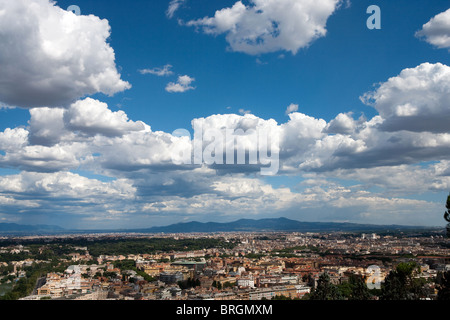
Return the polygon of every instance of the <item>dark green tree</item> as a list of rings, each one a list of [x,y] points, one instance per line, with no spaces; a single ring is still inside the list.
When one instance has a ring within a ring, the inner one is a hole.
[[[116,272],[113,272],[107,271],[103,273],[103,276],[111,279],[116,279],[118,275]]]
[[[362,278],[355,275],[351,275],[349,279],[350,289],[351,287],[351,292],[349,298],[351,300],[367,300],[371,298],[371,293],[370,295],[369,290],[366,284]]]
[[[425,292],[424,288],[425,280],[416,277],[420,270],[418,265],[414,262],[409,262],[407,263],[401,263],[397,265],[396,269],[391,271],[385,279],[384,284],[382,284],[380,300],[416,300],[424,296]]]
[[[178,281],[177,283],[181,289],[187,289],[195,287],[200,285],[200,281],[197,279],[196,281],[195,279],[190,277],[186,280],[182,281]],[[211,285],[214,286],[214,283]]]
[[[187,283],[187,281],[178,281],[177,283],[179,287],[179,288],[183,290],[183,289],[187,289],[188,288]]]
[[[228,282],[226,282],[223,284],[223,288],[232,288],[235,284],[236,283],[232,283],[227,281]]]
[[[350,299],[350,297],[352,293],[352,287],[349,280],[338,285],[338,288],[341,294],[344,298],[345,299]]]
[[[343,300],[343,297],[337,286],[331,283],[330,276],[325,271],[319,278],[317,286],[310,295],[309,300]]]
[[[312,273],[307,273],[309,274],[304,274],[302,277],[302,281],[304,282],[309,286],[313,286],[314,284],[314,280],[311,274]]]
[[[447,210],[444,214],[444,218],[449,224],[447,224],[446,229],[447,237],[450,238],[450,194],[449,195],[447,198],[446,206]]]
[[[408,293],[405,286],[405,281],[400,277],[396,271],[391,271],[385,279],[384,284],[382,284],[382,289],[380,299],[383,300],[406,300],[408,297]]]
[[[436,283],[438,288],[438,291],[437,300],[450,300],[450,271],[447,271],[443,273],[439,272],[436,279]]]
[[[372,296],[362,277],[351,274],[348,281],[338,285],[338,289],[343,297],[349,300],[369,300]]]
[[[450,193],[447,198],[446,205],[446,209],[448,210],[444,213],[444,217],[449,223],[450,221]]]

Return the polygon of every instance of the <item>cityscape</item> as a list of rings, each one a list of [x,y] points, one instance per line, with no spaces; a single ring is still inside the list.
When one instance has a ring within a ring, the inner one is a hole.
[[[380,233],[342,232],[234,232],[212,233],[144,234],[129,233],[5,236],[0,239],[0,277],[1,299],[26,300],[175,300],[179,301],[230,300],[254,301],[259,300],[437,300],[450,298],[450,242],[440,228],[421,231],[392,231]]]
[[[391,317],[392,301],[404,303],[397,310],[404,319],[404,311],[423,308],[429,315],[450,301],[450,11],[449,0],[213,0],[0,0],[0,303],[3,313],[30,311],[30,317],[51,316],[61,318],[79,311],[81,316],[108,318],[105,312],[127,311],[130,317],[176,316],[251,315],[279,316],[283,312],[301,319],[310,310],[313,320],[328,311],[334,319],[343,306],[343,315]],[[81,301],[95,301],[96,308],[81,308]],[[52,306],[69,302],[70,306],[58,313]],[[363,312],[354,312],[353,303],[362,306]]]

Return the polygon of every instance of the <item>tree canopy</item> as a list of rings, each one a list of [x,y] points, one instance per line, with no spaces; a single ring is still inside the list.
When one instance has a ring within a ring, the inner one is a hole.
[[[420,267],[414,262],[405,262],[398,264],[396,268],[390,272],[386,278],[381,290],[381,300],[417,300],[424,296],[424,288],[425,280],[420,278],[416,277],[420,271]]]
[[[436,281],[438,289],[437,301],[438,300],[450,300],[450,271],[445,271],[447,272],[439,272]]]
[[[343,296],[337,286],[331,283],[330,276],[325,272],[319,277],[317,287],[314,289],[309,298],[311,300],[342,300]]]

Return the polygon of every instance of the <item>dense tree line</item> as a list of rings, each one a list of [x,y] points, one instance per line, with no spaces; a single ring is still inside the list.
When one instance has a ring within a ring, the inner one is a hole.
[[[67,268],[68,264],[61,264],[56,261],[52,261],[51,263],[35,264],[29,267],[25,267],[23,270],[26,272],[26,276],[19,279],[15,282],[13,287],[11,291],[6,293],[4,296],[0,297],[0,300],[17,300],[23,297],[30,295],[35,287],[38,279],[44,276],[50,272],[63,272]]]
[[[0,241],[0,246],[6,247],[21,244],[30,249],[32,255],[37,254],[39,249],[43,247],[50,250],[58,255],[64,255],[75,251],[73,247],[87,247],[89,251],[92,255],[106,254],[117,255],[136,254],[160,251],[165,252],[173,250],[178,251],[182,251],[206,249],[215,247],[228,248],[234,248],[236,244],[232,242],[226,242],[222,239],[201,238],[197,239],[186,239],[160,238],[131,238],[127,239],[119,237],[114,239],[89,239],[85,238],[67,239],[62,239],[56,238],[52,240],[46,240],[38,239],[17,241],[19,240],[4,240]],[[29,254],[23,252],[24,256],[29,257]]]
[[[413,262],[399,263],[397,267],[388,274],[382,286],[380,300],[417,300],[426,297],[427,293],[425,288],[426,280],[417,276],[420,272],[420,266]]]
[[[367,286],[363,278],[359,276],[355,275],[350,276],[347,282],[342,283],[338,284],[332,284],[329,274],[325,272],[320,276],[318,280],[317,285],[310,294],[305,296],[305,299],[314,300],[367,300],[371,299],[373,295]]]
[[[436,279],[436,283],[439,291],[438,290],[437,300],[450,300],[450,271],[445,271],[447,272],[439,272]]]
[[[308,297],[311,300],[343,300],[344,298],[342,294],[337,285],[335,285],[331,282],[330,277],[328,273],[324,272],[324,273],[320,275],[316,288],[314,289]]]
[[[369,290],[363,278],[356,276],[350,276],[349,281],[344,283],[335,285],[331,281],[330,277],[326,272],[321,275],[318,280],[317,285],[305,299],[315,300],[366,300],[371,299],[375,296],[382,300],[417,300],[429,297],[431,293],[427,284],[431,284],[426,279],[418,277],[420,270],[419,265],[414,262],[399,263],[395,269],[389,273],[381,285],[381,289],[377,289]],[[439,273],[435,281],[438,291],[437,300],[450,300],[450,271],[443,273]]]
[[[141,276],[146,281],[151,282],[157,280],[143,271],[136,268],[136,262],[133,260],[122,260],[120,261],[114,261],[113,264],[116,268],[119,268],[122,272],[127,270],[131,270],[136,272],[138,276]],[[135,281],[132,277],[131,282]]]
[[[216,247],[229,248],[235,247],[234,245],[219,239],[183,239],[177,240],[169,238],[153,238],[149,239],[128,239],[106,240],[99,240],[92,242],[82,242],[77,245],[79,245],[88,247],[88,251],[92,256],[107,255],[120,255],[137,254],[163,252],[178,251],[185,251],[207,249]]]
[[[30,244],[26,246],[27,251],[22,251],[18,253],[4,252],[6,253],[0,253],[0,262],[22,261],[27,259],[44,260],[52,260],[56,258],[60,259],[63,258],[68,258],[68,254],[75,251],[71,245],[49,244]]]

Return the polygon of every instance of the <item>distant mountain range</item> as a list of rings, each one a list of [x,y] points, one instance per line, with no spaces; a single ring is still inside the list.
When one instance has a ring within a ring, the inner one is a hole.
[[[61,232],[66,230],[58,226],[52,225],[24,225],[13,223],[0,223],[0,234],[19,234],[23,233],[28,234],[35,234],[56,233]]]
[[[391,225],[378,225],[350,223],[324,222],[302,222],[285,218],[259,219],[258,220],[248,219],[242,219],[232,222],[222,223],[210,222],[206,223],[196,222],[179,223],[166,226],[141,229],[134,229],[129,231],[144,233],[188,233],[197,232],[201,233],[214,232],[235,232],[280,231],[305,232],[349,231],[361,231],[400,230],[404,230],[425,229],[427,227],[413,226]]]
[[[248,219],[241,219],[236,221],[223,223],[213,222],[201,223],[203,222],[195,222],[179,223],[165,226],[137,229],[103,230],[75,230],[65,229],[58,226],[48,225],[23,225],[11,223],[0,223],[0,234],[47,234],[70,233],[109,233],[113,232],[122,233],[197,233],[224,232],[245,232],[280,231],[303,232],[324,232],[339,231],[358,232],[356,231],[366,232],[395,231],[423,229],[429,229],[432,227],[414,226],[390,225],[381,225],[348,223],[326,222],[304,222],[283,218],[271,218],[258,220]]]

